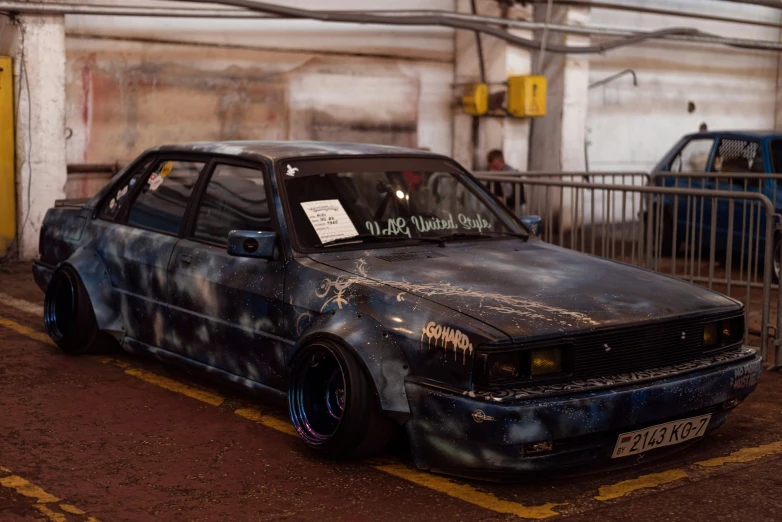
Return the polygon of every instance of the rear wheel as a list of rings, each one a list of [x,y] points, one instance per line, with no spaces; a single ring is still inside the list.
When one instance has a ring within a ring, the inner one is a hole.
[[[393,436],[395,425],[382,413],[376,392],[366,372],[354,355],[341,346],[329,341],[318,341],[302,349],[292,365],[291,378],[288,394],[289,412],[294,425],[304,443],[315,452],[329,458],[352,458],[370,456],[382,450]]]
[[[80,278],[74,269],[66,266],[55,271],[46,290],[44,305],[44,323],[46,332],[55,343],[64,351],[71,354],[93,353],[107,349],[111,346],[112,340],[108,335],[98,330],[94,312],[89,296]]]

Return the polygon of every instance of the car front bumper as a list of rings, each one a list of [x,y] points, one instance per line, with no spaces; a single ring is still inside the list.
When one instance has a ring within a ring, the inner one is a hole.
[[[492,480],[501,480],[524,475],[529,472],[576,473],[601,467],[627,466],[681,449],[686,443],[653,450],[631,457],[611,458],[619,434],[674,420],[710,413],[709,431],[725,422],[730,411],[756,388],[762,368],[762,359],[750,348],[740,348],[728,354],[694,363],[601,380],[594,380],[561,390],[510,390],[484,394],[468,392],[459,393],[419,381],[409,380],[405,388],[412,412],[407,427],[414,459],[419,467],[442,473]]]

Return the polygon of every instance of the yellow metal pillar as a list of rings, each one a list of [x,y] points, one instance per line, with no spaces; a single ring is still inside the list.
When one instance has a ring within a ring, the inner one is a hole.
[[[13,73],[11,57],[0,57],[0,256],[7,255],[16,234],[16,210],[14,146],[13,95]]]

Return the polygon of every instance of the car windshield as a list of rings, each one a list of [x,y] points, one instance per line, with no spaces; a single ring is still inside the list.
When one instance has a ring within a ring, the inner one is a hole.
[[[428,241],[465,240],[520,236],[525,237],[526,233],[507,211],[497,207],[483,189],[468,178],[453,164],[444,160],[423,158],[357,158],[353,159],[282,161],[278,167],[298,243],[305,248],[327,247],[355,243],[366,247],[407,241]]]

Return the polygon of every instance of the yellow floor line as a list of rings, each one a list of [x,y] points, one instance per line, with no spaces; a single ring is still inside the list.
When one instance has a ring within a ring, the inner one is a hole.
[[[41,504],[33,505],[38,510],[44,515],[52,522],[66,522],[67,520],[64,514],[54,512],[45,505]]]
[[[289,435],[298,437],[298,434],[294,427],[288,422],[272,416],[262,414],[256,410],[249,408],[243,408],[241,409],[237,409],[234,413],[242,417],[261,424],[267,427]]]
[[[466,484],[461,484],[445,478],[430,473],[417,470],[401,464],[385,464],[373,466],[379,470],[458,499],[498,513],[512,514],[522,518],[535,519],[543,519],[559,515],[553,508],[561,504],[548,503],[538,506],[525,506],[521,504],[501,499],[490,493],[481,491]]]
[[[694,463],[703,467],[715,467],[730,463],[743,463],[748,462],[770,455],[782,453],[782,440],[776,442],[752,448],[746,448],[742,449],[723,457],[718,457]]]
[[[19,476],[16,475],[7,476],[0,479],[0,486],[15,490],[18,493],[24,496],[35,499],[38,503],[45,504],[43,503],[59,502],[58,498],[46,492],[42,489]]]
[[[635,479],[626,480],[613,485],[600,487],[598,496],[594,497],[596,500],[603,501],[619,498],[639,489],[654,488],[667,483],[682,479],[689,475],[683,470],[679,469],[673,469],[659,473],[644,475]]]
[[[43,333],[8,319],[0,317],[0,325],[18,333],[40,342],[50,345],[55,345],[47,335]]]
[[[209,404],[213,406],[219,406],[224,402],[224,398],[216,394],[200,390],[180,383],[171,379],[143,370],[132,368],[125,370],[125,373],[132,376],[170,391],[178,393]]]
[[[79,509],[74,506],[67,504],[60,504],[59,507],[64,512],[76,515],[83,515],[86,513],[85,512]]]

